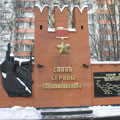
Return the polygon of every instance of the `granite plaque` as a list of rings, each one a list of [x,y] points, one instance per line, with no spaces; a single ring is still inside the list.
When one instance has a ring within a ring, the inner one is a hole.
[[[95,72],[93,73],[94,79],[94,96],[95,98],[100,97],[109,97],[120,96],[120,72]]]

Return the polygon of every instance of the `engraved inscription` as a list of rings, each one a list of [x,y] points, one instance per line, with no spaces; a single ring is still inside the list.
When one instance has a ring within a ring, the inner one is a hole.
[[[118,72],[95,72],[94,75],[94,89],[95,97],[107,97],[120,96],[120,73]]]
[[[53,72],[54,70],[54,73],[58,72],[59,73],[67,73],[72,72],[72,67],[54,67]]]

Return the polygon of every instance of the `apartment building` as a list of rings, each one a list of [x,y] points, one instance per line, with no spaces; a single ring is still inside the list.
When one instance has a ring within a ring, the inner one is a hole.
[[[16,57],[23,58],[29,58],[30,52],[33,52],[34,48],[34,7],[36,0],[16,0],[16,6],[15,10],[16,8],[15,17],[15,28],[14,33],[15,31],[14,43],[13,41],[14,45],[14,54]]]
[[[34,7],[36,0],[3,0],[0,9],[0,21],[1,19],[0,28],[0,63],[4,61],[6,53],[7,48],[7,44],[10,43],[11,43],[12,48],[12,52],[13,52],[15,57],[24,58],[29,58],[30,52],[32,52],[34,49]]]
[[[95,42],[97,39],[97,34],[96,36],[97,32],[96,29],[97,31],[97,26],[96,21],[97,23],[96,16],[97,16],[96,11],[97,11],[96,0],[90,0],[93,1],[87,4],[88,8],[88,23],[89,37],[90,52],[91,59],[90,57],[91,61],[95,61],[94,60],[96,61],[98,56],[97,55],[95,51],[96,51],[95,46],[96,45]]]
[[[94,39],[92,45],[93,43],[92,49],[94,49],[93,53],[93,57],[99,61],[118,61],[120,60],[119,37],[119,6],[120,2],[117,0],[96,0],[96,11],[94,15],[94,19],[93,19],[95,23],[95,33],[93,39]]]
[[[4,0],[0,2],[1,6],[0,7],[0,63],[4,61],[6,53],[7,48],[7,44],[10,43],[11,43],[11,41],[13,38],[13,33],[12,35],[13,31],[13,14],[12,10],[13,11],[11,7],[10,6],[11,2],[8,0],[9,1]]]

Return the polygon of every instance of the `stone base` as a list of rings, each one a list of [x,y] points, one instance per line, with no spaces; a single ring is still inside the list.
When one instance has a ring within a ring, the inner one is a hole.
[[[107,117],[109,116],[100,117],[94,116],[93,111],[87,107],[81,107],[79,108],[50,108],[46,109],[48,108],[41,109],[41,111],[42,119],[40,120],[120,120],[120,116],[111,116]]]
[[[86,108],[61,108],[47,109],[42,109],[41,111],[42,119],[45,120],[65,120],[63,119],[68,120],[71,119],[69,120],[74,119],[72,120],[77,119],[88,119],[92,118],[92,115],[93,111],[88,108],[84,107]]]

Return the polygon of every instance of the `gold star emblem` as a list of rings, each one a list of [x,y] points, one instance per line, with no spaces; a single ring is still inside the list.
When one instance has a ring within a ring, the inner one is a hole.
[[[68,49],[70,48],[70,44],[64,44],[64,42],[63,40],[61,44],[56,46],[58,49],[59,50],[59,54],[68,54]]]

